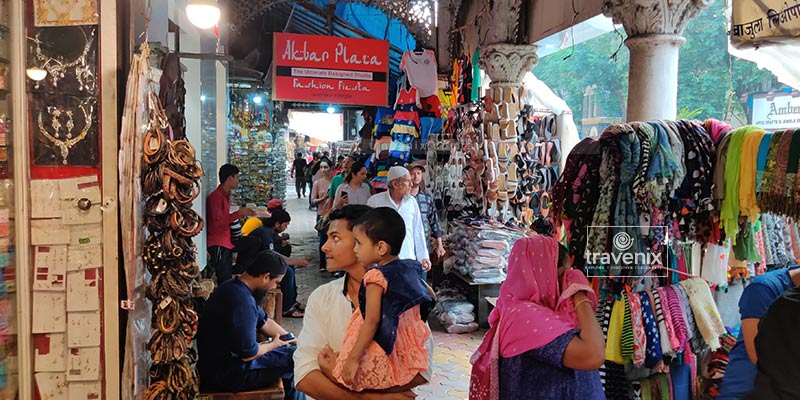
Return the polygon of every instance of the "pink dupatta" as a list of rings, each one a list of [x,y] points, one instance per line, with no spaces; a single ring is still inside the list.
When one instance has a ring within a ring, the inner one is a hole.
[[[596,307],[596,296],[584,275],[578,270],[567,271],[562,278],[562,287],[566,288],[559,297],[557,268],[558,244],[555,239],[545,236],[536,236],[517,240],[509,258],[507,278],[501,287],[496,307],[489,316],[490,329],[471,359],[473,365],[470,386],[470,400],[495,400],[499,398],[499,357],[513,357],[546,345],[564,333],[577,327],[577,318],[574,312],[572,295],[580,291],[586,291],[590,300]]]

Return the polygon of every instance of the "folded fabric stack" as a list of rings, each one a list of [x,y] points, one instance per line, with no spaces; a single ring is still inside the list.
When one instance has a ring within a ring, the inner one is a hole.
[[[452,256],[444,262],[444,272],[456,271],[462,275],[471,277],[474,282],[487,284],[502,283],[506,276],[507,258],[513,245],[516,240],[526,236],[524,232],[511,231],[506,227],[493,227],[489,226],[477,227],[458,222],[451,226],[448,242],[452,251]]]
[[[449,284],[446,280],[437,291],[437,303],[433,310],[433,314],[447,331],[449,333],[471,333],[479,328],[474,312],[474,307],[458,289],[453,285]]]

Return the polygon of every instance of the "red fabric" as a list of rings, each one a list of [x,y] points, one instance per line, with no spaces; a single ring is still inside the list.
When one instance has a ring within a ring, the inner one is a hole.
[[[438,95],[431,96],[425,97],[421,99],[421,110],[428,112],[433,112],[436,118],[442,118],[441,110],[442,106],[441,107],[441,102]]]
[[[220,185],[208,196],[206,207],[207,247],[220,246],[230,249],[234,248],[230,235],[230,224],[240,217],[239,211],[230,214],[230,193],[225,192]]]
[[[396,102],[397,105],[407,105],[411,104],[415,105],[419,107],[420,105],[417,90],[414,86],[410,90],[400,89]]]

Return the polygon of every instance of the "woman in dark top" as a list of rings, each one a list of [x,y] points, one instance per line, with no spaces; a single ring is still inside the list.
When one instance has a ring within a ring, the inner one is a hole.
[[[537,399],[605,399],[598,371],[605,358],[605,346],[602,332],[595,317],[596,297],[586,278],[580,271],[569,268],[569,253],[553,239],[544,235],[517,240],[509,257],[508,276],[501,288],[496,307],[489,316],[490,328],[471,361],[473,365],[470,387],[470,400],[512,399],[516,400]]]

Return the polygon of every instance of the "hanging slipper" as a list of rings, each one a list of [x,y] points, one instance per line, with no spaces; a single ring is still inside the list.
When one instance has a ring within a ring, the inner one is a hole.
[[[549,214],[551,205],[550,202],[550,196],[548,192],[544,192],[541,196],[541,201],[540,199],[541,207],[540,205],[541,215],[545,218],[547,218]]]

